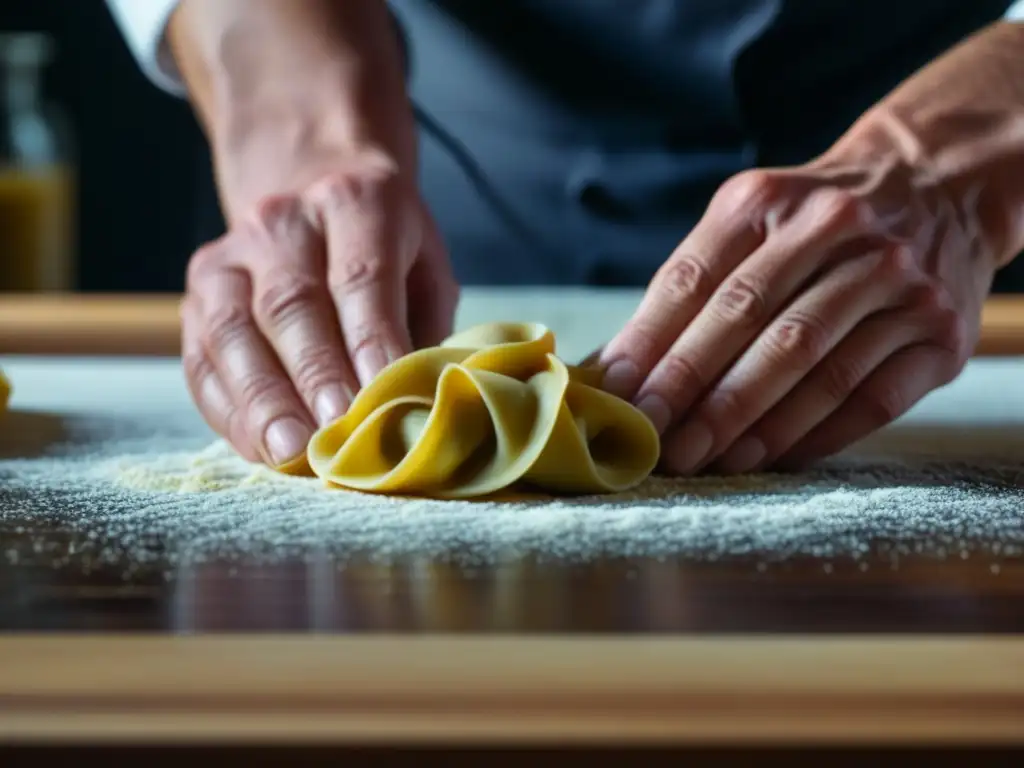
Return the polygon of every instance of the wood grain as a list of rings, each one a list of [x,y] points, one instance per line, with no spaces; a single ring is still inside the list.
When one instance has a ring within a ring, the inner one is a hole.
[[[162,295],[109,295],[87,294],[47,295],[20,295],[0,295],[0,354],[177,356],[180,352],[180,332],[178,312],[179,297]]]
[[[830,743],[853,740],[880,743],[1024,743],[1024,640],[965,637],[955,639],[818,637],[793,639],[714,637],[697,639],[591,638],[580,639],[423,637],[419,638],[228,637],[22,636],[0,640],[0,739],[142,741],[172,737],[253,743],[281,741],[481,743],[493,740],[570,743]]]
[[[0,354],[176,356],[180,351],[178,305],[181,297],[164,295],[100,295],[96,294],[36,295],[0,295]],[[986,304],[983,314],[983,329],[975,354],[990,356],[1024,355],[1024,297],[994,297]]]

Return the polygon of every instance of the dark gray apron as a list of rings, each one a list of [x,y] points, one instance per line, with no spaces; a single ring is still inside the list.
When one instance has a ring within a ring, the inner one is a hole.
[[[715,189],[731,175],[750,166],[798,163],[813,157],[835,140],[861,113],[924,63],[1004,13],[1009,0],[492,0],[390,0],[406,48],[409,84],[421,126],[421,185],[447,241],[459,280],[464,284],[573,284],[642,286],[698,220]]]

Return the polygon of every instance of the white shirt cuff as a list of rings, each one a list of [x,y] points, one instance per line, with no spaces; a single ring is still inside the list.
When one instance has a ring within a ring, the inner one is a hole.
[[[1004,19],[1008,21],[1024,21],[1024,0],[1015,0],[1004,15]]]
[[[171,14],[177,5],[178,0],[107,0],[107,4],[130,50],[142,71],[152,83],[173,95],[184,96],[186,92],[183,81],[174,59],[166,38],[166,29]]]

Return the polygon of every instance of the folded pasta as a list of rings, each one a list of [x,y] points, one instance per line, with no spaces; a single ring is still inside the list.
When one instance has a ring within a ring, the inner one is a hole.
[[[392,363],[362,390],[344,416],[319,430],[310,441],[305,461],[282,470],[294,473],[311,472],[333,486],[368,492],[456,499],[478,497],[523,487],[554,493],[603,493],[623,491],[637,485],[652,472],[659,458],[659,436],[650,421],[631,404],[598,388],[599,371],[565,365],[556,355],[553,332],[539,324],[496,323],[478,326],[449,337],[440,346],[417,351]]]

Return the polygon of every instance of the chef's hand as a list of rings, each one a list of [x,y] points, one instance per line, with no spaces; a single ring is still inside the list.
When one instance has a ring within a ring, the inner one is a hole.
[[[200,249],[190,260],[181,312],[184,362],[190,391],[207,422],[246,458],[279,467],[304,454],[313,429],[342,415],[357,392],[389,362],[419,346],[436,344],[450,332],[458,293],[440,236],[417,189],[416,127],[405,91],[400,45],[386,5],[375,0],[338,3],[325,0],[180,0],[168,26],[170,46],[213,155],[219,197],[229,226],[226,235]]]
[[[385,160],[373,157],[356,160],[318,157],[317,167],[323,174],[298,190],[264,196],[234,223],[226,235],[198,250],[191,259],[182,307],[183,358],[190,391],[208,424],[248,459],[279,466],[302,454],[314,429],[341,416],[356,394],[386,365],[417,346],[434,345],[450,333],[457,292],[442,243],[413,182],[400,174]]]
[[[994,252],[980,230],[976,192],[921,172],[906,161],[898,125],[866,130],[819,159],[801,167],[747,171],[731,179],[717,192],[701,221],[657,273],[635,315],[603,352],[607,389],[634,400],[663,434],[663,465],[667,472],[689,474],[708,468],[724,473],[756,471],[780,464],[794,466],[832,454],[900,416],[929,391],[951,381],[961,371],[978,338],[981,308],[997,265]]]

